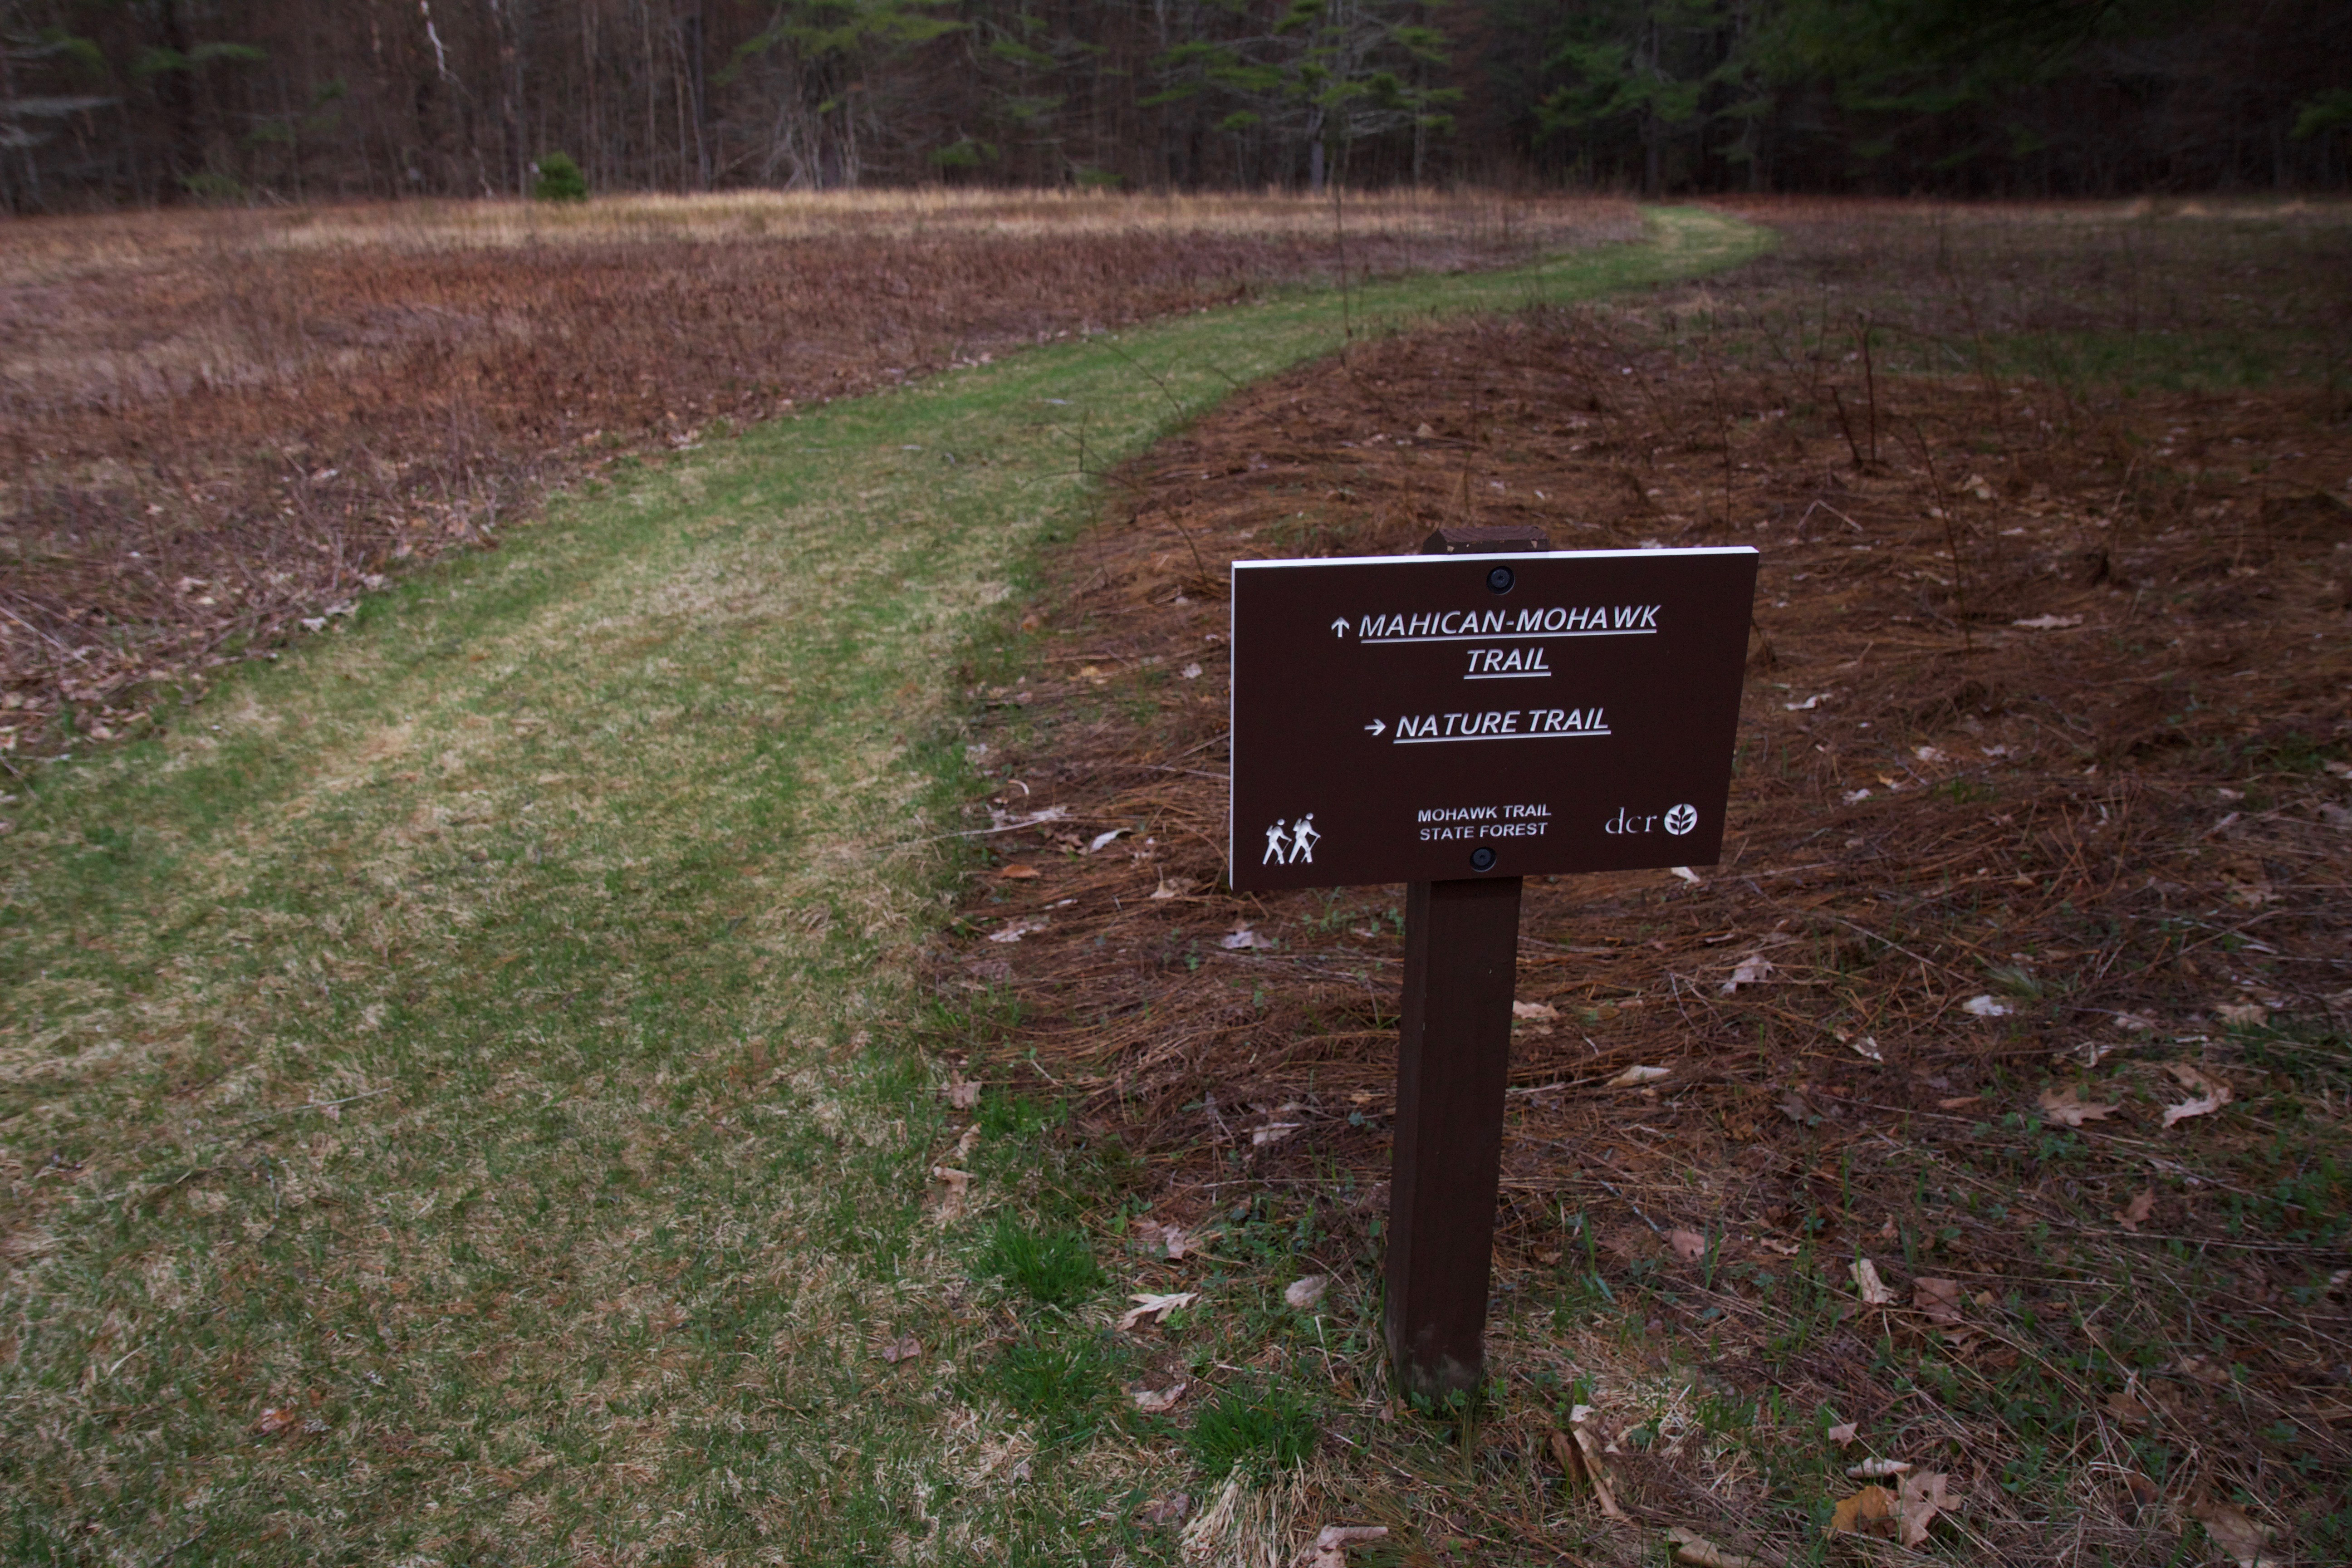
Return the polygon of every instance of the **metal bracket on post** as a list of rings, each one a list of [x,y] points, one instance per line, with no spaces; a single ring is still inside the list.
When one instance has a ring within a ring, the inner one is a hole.
[[[1483,1346],[1496,1202],[1522,880],[1515,876],[1408,884],[1404,980],[1385,1276],[1384,1336],[1401,1385],[1411,1393],[1440,1398],[1477,1386],[1484,1375]],[[1440,529],[1424,542],[1423,554],[1541,552],[1550,548],[1544,533],[1521,528]]]

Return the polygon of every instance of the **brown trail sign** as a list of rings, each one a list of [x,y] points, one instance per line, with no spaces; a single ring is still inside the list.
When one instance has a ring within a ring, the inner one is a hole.
[[[1385,1305],[1388,1348],[1407,1389],[1441,1395],[1479,1382],[1523,876],[1710,863],[1719,855],[1758,558],[1749,548],[1549,552],[1540,536],[1483,531],[1441,531],[1418,556],[1234,563],[1230,882],[1239,891],[1404,881],[1410,884]]]

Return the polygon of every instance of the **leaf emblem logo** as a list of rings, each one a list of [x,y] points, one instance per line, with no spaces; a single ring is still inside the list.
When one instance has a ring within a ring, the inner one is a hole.
[[[1664,814],[1664,826],[1668,833],[1676,836],[1684,836],[1693,831],[1697,825],[1698,815],[1694,805],[1685,804],[1675,805]]]

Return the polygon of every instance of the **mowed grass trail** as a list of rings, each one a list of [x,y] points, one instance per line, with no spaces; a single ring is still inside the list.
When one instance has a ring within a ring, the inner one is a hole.
[[[950,1150],[910,969],[961,848],[908,843],[964,826],[960,691],[1003,637],[1036,553],[1081,524],[1099,470],[1246,382],[1340,342],[1341,297],[1307,292],[1048,350],[716,442],[604,494],[570,497],[504,549],[424,574],[175,719],[171,735],[16,784],[0,908],[0,1153],[8,1197],[0,1237],[0,1554],[34,1563],[1101,1561],[1145,1488],[1181,1479],[1181,1450],[1118,1420],[1034,1419],[1035,1386],[992,1371],[989,1310],[1101,1325],[1116,1270],[1048,1310],[988,1276],[993,1210],[1050,1224],[1053,1183],[1029,1119],[1009,1113],[960,1162],[977,1172],[966,1206],[941,1207],[927,1173]],[[1515,273],[1402,280],[1359,289],[1344,307],[1357,329],[1636,286],[1740,260],[1763,238],[1724,217],[1664,211],[1649,244],[1573,255]],[[924,1353],[886,1362],[876,1347],[911,1332]]]

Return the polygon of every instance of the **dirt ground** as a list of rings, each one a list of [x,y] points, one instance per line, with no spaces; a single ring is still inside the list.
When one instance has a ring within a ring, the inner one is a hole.
[[[420,559],[496,543],[499,530],[530,520],[547,487],[663,458],[745,424],[986,361],[1009,348],[1235,300],[1347,267],[1350,275],[1496,265],[1641,232],[1632,204],[1605,198],[1513,201],[1479,195],[1358,200],[1345,252],[1335,245],[1329,204],[1279,197],[1076,199],[1021,194],[886,193],[614,200],[573,209],[507,203],[385,205],[299,211],[177,212],[21,221],[0,235],[0,751],[77,746],[134,731],[203,692],[211,668],[315,630]]]
[[[1139,1154],[1139,1202],[1178,1227],[1208,1226],[1242,1194],[1312,1194],[1355,1268],[1378,1258],[1402,943],[1401,888],[1239,898],[1223,889],[1226,571],[1233,559],[1406,552],[1437,524],[1534,524],[1559,548],[1753,543],[1764,556],[1723,863],[1684,870],[1535,879],[1527,885],[1496,1258],[1499,1300],[1601,1314],[1613,1338],[1517,1332],[1509,1377],[1606,1375],[1593,1360],[1686,1369],[1693,1388],[1750,1411],[1748,1468],[1633,1435],[1612,1466],[1631,1512],[1796,1551],[1838,1493],[1779,1473],[1770,1427],[1854,1421],[1967,1500],[1937,1538],[1979,1561],[2165,1561],[2185,1537],[2219,1550],[2268,1527],[2305,1562],[2352,1550],[2339,1482],[2352,1458],[2352,1172],[2345,1138],[2352,1010],[2352,434],[2316,306],[2263,342],[2195,314],[2217,255],[2275,277],[2271,300],[2325,297],[2309,268],[2342,234],[2156,229],[2120,241],[1974,221],[1780,208],[1785,249],[1743,272],[1618,308],[1547,312],[1375,342],[1254,390],[1112,479],[1113,500],[1034,608],[1028,676],[974,688],[976,754],[996,785],[972,819],[988,854],[935,964],[944,992],[1000,995],[1018,1020],[971,1070],[1076,1100],[1077,1133]],[[1471,1494],[1430,1494],[1428,1540],[1510,1531]],[[1491,1440],[1541,1455],[1553,1415],[1507,1405]],[[2168,342],[2148,361],[2085,366],[2081,345],[2139,331]],[[2279,350],[2269,373],[2212,369]]]

